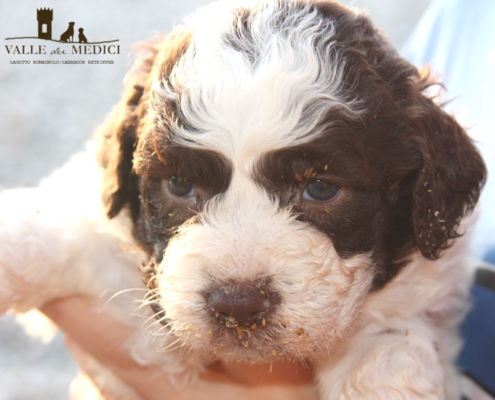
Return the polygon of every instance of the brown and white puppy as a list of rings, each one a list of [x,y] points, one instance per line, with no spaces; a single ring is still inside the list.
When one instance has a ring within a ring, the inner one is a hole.
[[[43,185],[48,204],[54,187],[68,180],[75,190],[50,206],[58,222],[52,222],[50,212],[33,213],[15,226],[30,231],[47,232],[28,261],[17,259],[17,265],[36,262],[42,252],[46,264],[53,265],[49,273],[26,268],[22,279],[44,283],[43,293],[15,287],[12,277],[21,275],[7,256],[0,271],[1,305],[16,303],[21,310],[73,291],[96,293],[104,289],[122,290],[139,286],[134,269],[144,260],[143,270],[149,291],[145,297],[158,317],[149,330],[161,339],[160,346],[170,350],[152,356],[142,349],[140,357],[161,358],[166,368],[179,373],[219,360],[266,364],[282,359],[301,360],[316,369],[320,399],[459,399],[454,363],[459,346],[457,327],[462,317],[469,283],[467,246],[463,244],[461,219],[474,208],[485,178],[485,168],[476,148],[456,121],[424,94],[432,82],[399,56],[362,13],[330,1],[263,0],[242,2],[224,1],[207,7],[148,51],[129,74],[125,96],[104,127],[100,160],[103,170],[103,191],[107,220],[96,201],[81,200],[81,193],[98,193],[99,171],[82,183],[74,175],[90,176],[84,161]],[[55,256],[44,250],[50,240],[59,244]],[[12,239],[10,255],[21,245]],[[68,211],[61,211],[60,203],[69,203]]]

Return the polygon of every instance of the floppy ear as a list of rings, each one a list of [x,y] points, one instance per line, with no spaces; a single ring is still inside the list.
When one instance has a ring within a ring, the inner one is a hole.
[[[414,232],[419,249],[425,257],[434,260],[440,258],[441,252],[452,245],[452,240],[462,235],[459,231],[459,225],[462,218],[473,209],[478,199],[486,178],[486,170],[482,159],[479,153],[468,136],[455,120],[438,106],[430,99],[422,95],[418,99],[420,114],[418,120],[420,135],[416,137],[416,143],[422,156],[423,164],[416,181],[413,191],[413,220]],[[424,89],[430,84],[425,80],[418,84]]]
[[[151,71],[154,59],[157,52],[157,46],[148,45],[142,49],[146,51],[144,56],[140,57],[126,77],[124,96],[113,110],[98,132],[100,141],[99,161],[104,169],[103,188],[103,201],[108,218],[112,218],[118,214],[125,205],[130,204],[131,213],[135,218],[139,210],[139,196],[137,184],[137,178],[133,173],[133,154],[136,146],[138,125],[144,110],[142,105],[146,82]]]
[[[178,29],[157,42],[146,43],[138,47],[142,53],[126,77],[124,94],[121,100],[115,107],[107,120],[99,130],[100,144],[99,161],[104,170],[103,189],[103,201],[108,218],[113,218],[128,204],[134,220],[138,217],[140,207],[138,177],[133,171],[133,160],[141,125],[147,114],[149,97],[149,89],[153,80],[166,79],[170,74],[177,61],[185,51],[189,42],[189,33],[184,30]]]

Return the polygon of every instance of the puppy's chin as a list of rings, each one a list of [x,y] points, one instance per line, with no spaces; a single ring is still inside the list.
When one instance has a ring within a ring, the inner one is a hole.
[[[290,324],[274,321],[266,324],[272,324],[271,329],[267,326],[262,328],[245,328],[239,327],[210,329],[205,332],[201,330],[188,332],[174,333],[180,335],[181,345],[181,351],[187,354],[195,353],[204,359],[219,360],[230,362],[256,364],[274,363],[286,361],[297,362],[307,365],[314,356],[325,357],[324,353],[327,352],[329,357],[331,349],[337,348],[344,336],[341,331],[335,330],[326,334],[322,332],[316,337],[311,338],[301,327],[294,332],[288,332],[291,328]]]

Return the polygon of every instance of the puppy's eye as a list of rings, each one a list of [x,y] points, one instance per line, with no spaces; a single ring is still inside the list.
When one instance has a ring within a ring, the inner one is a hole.
[[[168,181],[171,190],[173,194],[179,197],[190,197],[195,195],[193,184],[185,179],[181,177],[176,176],[172,176]]]
[[[340,191],[339,187],[332,184],[319,179],[313,181],[308,183],[303,193],[303,198],[313,201],[327,202],[333,199],[338,195]]]

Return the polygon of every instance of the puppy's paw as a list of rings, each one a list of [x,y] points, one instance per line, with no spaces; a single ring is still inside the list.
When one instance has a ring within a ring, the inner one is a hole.
[[[82,294],[98,298],[103,295],[108,298],[125,289],[134,289],[132,294],[139,295],[143,289],[139,272],[136,266],[141,264],[141,254],[122,233],[128,231],[124,221],[110,221],[99,212],[84,212],[83,207],[76,207],[76,202],[69,200],[58,205],[44,203],[38,189],[21,189],[0,193],[0,314],[11,308],[18,313],[39,307],[50,300],[75,294]],[[133,296],[129,295],[112,300],[112,304]],[[135,305],[125,305],[126,309],[134,310]],[[37,198],[36,205],[30,200]],[[89,210],[97,210],[96,206]]]
[[[0,313],[4,312],[9,308],[18,306],[21,308],[26,299],[26,294],[32,291],[30,276],[33,268],[33,259],[37,258],[38,239],[36,237],[36,233],[31,231],[30,220],[36,217],[36,211],[28,199],[35,194],[33,190],[26,189],[4,191],[0,195]]]
[[[342,359],[328,368],[326,372],[322,369],[319,375],[319,385],[322,390],[322,399],[355,400],[401,400],[405,399],[416,400],[424,399],[435,400],[441,400],[447,398],[459,398],[459,393],[453,397],[446,397],[444,384],[445,378],[445,368],[439,348],[435,332],[419,321],[411,322],[404,322],[401,326],[387,327],[382,330],[375,330],[371,329],[364,331],[354,343],[353,350],[348,352]],[[459,388],[453,387],[448,389],[453,393]]]
[[[59,279],[51,272],[52,264],[60,262],[61,255],[58,251],[56,237],[60,234],[60,230],[47,226],[40,217],[41,212],[35,205],[33,200],[37,194],[35,189],[8,190],[0,194],[0,312],[4,312],[11,307],[21,312],[40,305],[46,300],[53,298],[49,294],[55,284],[54,280]]]

